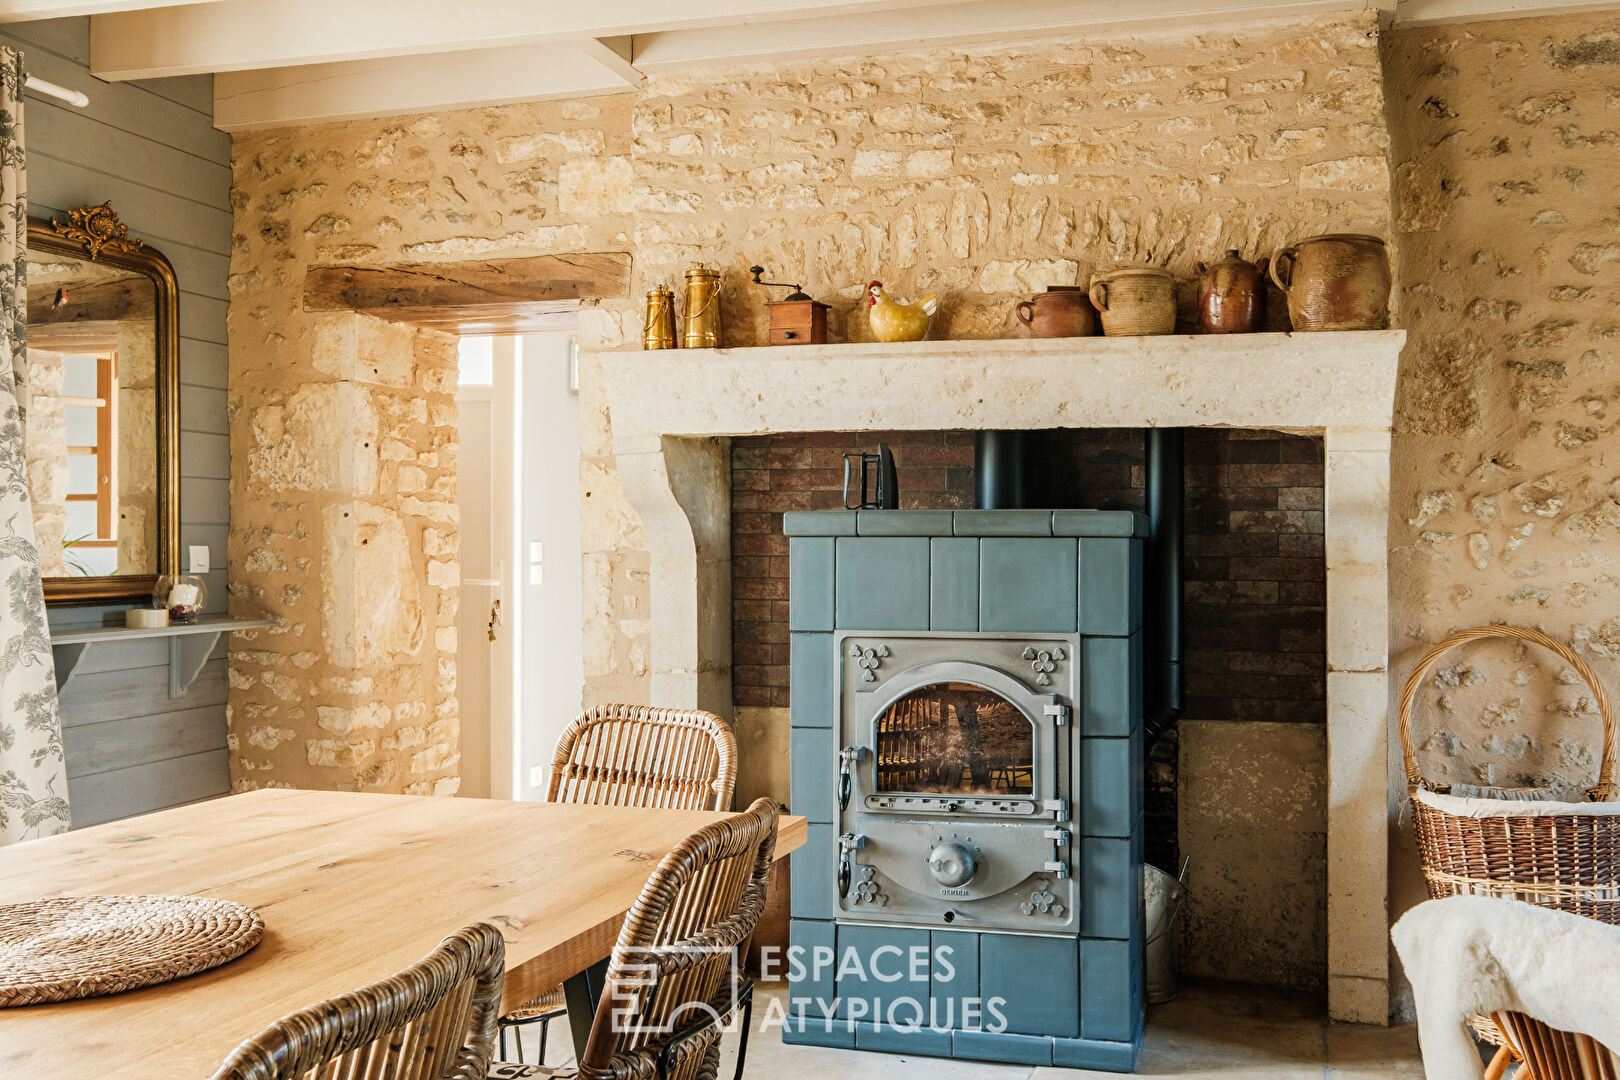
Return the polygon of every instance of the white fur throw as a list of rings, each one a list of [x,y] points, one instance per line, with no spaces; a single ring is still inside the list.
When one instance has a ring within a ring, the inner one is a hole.
[[[1484,1075],[1474,1040],[1465,1025],[1468,1018],[1498,1011],[1524,1012],[1556,1029],[1587,1034],[1612,1049],[1620,1049],[1620,929],[1580,916],[1515,901],[1472,896],[1459,896],[1425,902],[1408,912],[1391,930],[1393,940],[1414,988],[1425,1071],[1429,1080],[1476,1080]]]

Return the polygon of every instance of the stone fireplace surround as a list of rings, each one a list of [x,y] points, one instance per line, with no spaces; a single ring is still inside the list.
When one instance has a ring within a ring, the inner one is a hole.
[[[1328,1004],[1333,1019],[1384,1024],[1389,1016],[1388,839],[1404,790],[1390,758],[1388,660],[1388,497],[1390,429],[1397,367],[1404,331],[1342,333],[954,341],[600,354],[618,475],[646,530],[650,567],[652,697],[671,706],[731,712],[729,437],[781,432],[1122,427],[1248,427],[1322,436],[1325,449],[1325,554],[1327,581],[1328,897]]]

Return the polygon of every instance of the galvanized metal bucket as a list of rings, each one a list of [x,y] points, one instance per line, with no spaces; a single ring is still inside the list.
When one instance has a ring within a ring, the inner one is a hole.
[[[1146,910],[1145,975],[1145,991],[1148,1004],[1163,1004],[1177,997],[1177,980],[1182,922],[1181,913],[1185,895],[1184,881],[1188,864],[1184,861],[1179,879],[1151,865],[1144,865],[1144,898]]]

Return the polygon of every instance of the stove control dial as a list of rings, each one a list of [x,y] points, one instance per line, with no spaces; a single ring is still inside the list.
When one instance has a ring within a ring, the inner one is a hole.
[[[965,844],[954,841],[938,843],[929,854],[928,864],[931,875],[939,884],[948,888],[957,888],[965,885],[972,880],[978,869],[974,855]]]

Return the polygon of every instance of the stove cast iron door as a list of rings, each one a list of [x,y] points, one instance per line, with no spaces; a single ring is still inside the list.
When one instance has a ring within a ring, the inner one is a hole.
[[[846,921],[902,923],[927,926],[1073,934],[1076,923],[1072,807],[1077,741],[1071,718],[1080,678],[1075,638],[1041,635],[839,634],[842,673],[835,808],[839,838],[837,880],[840,919]]]

